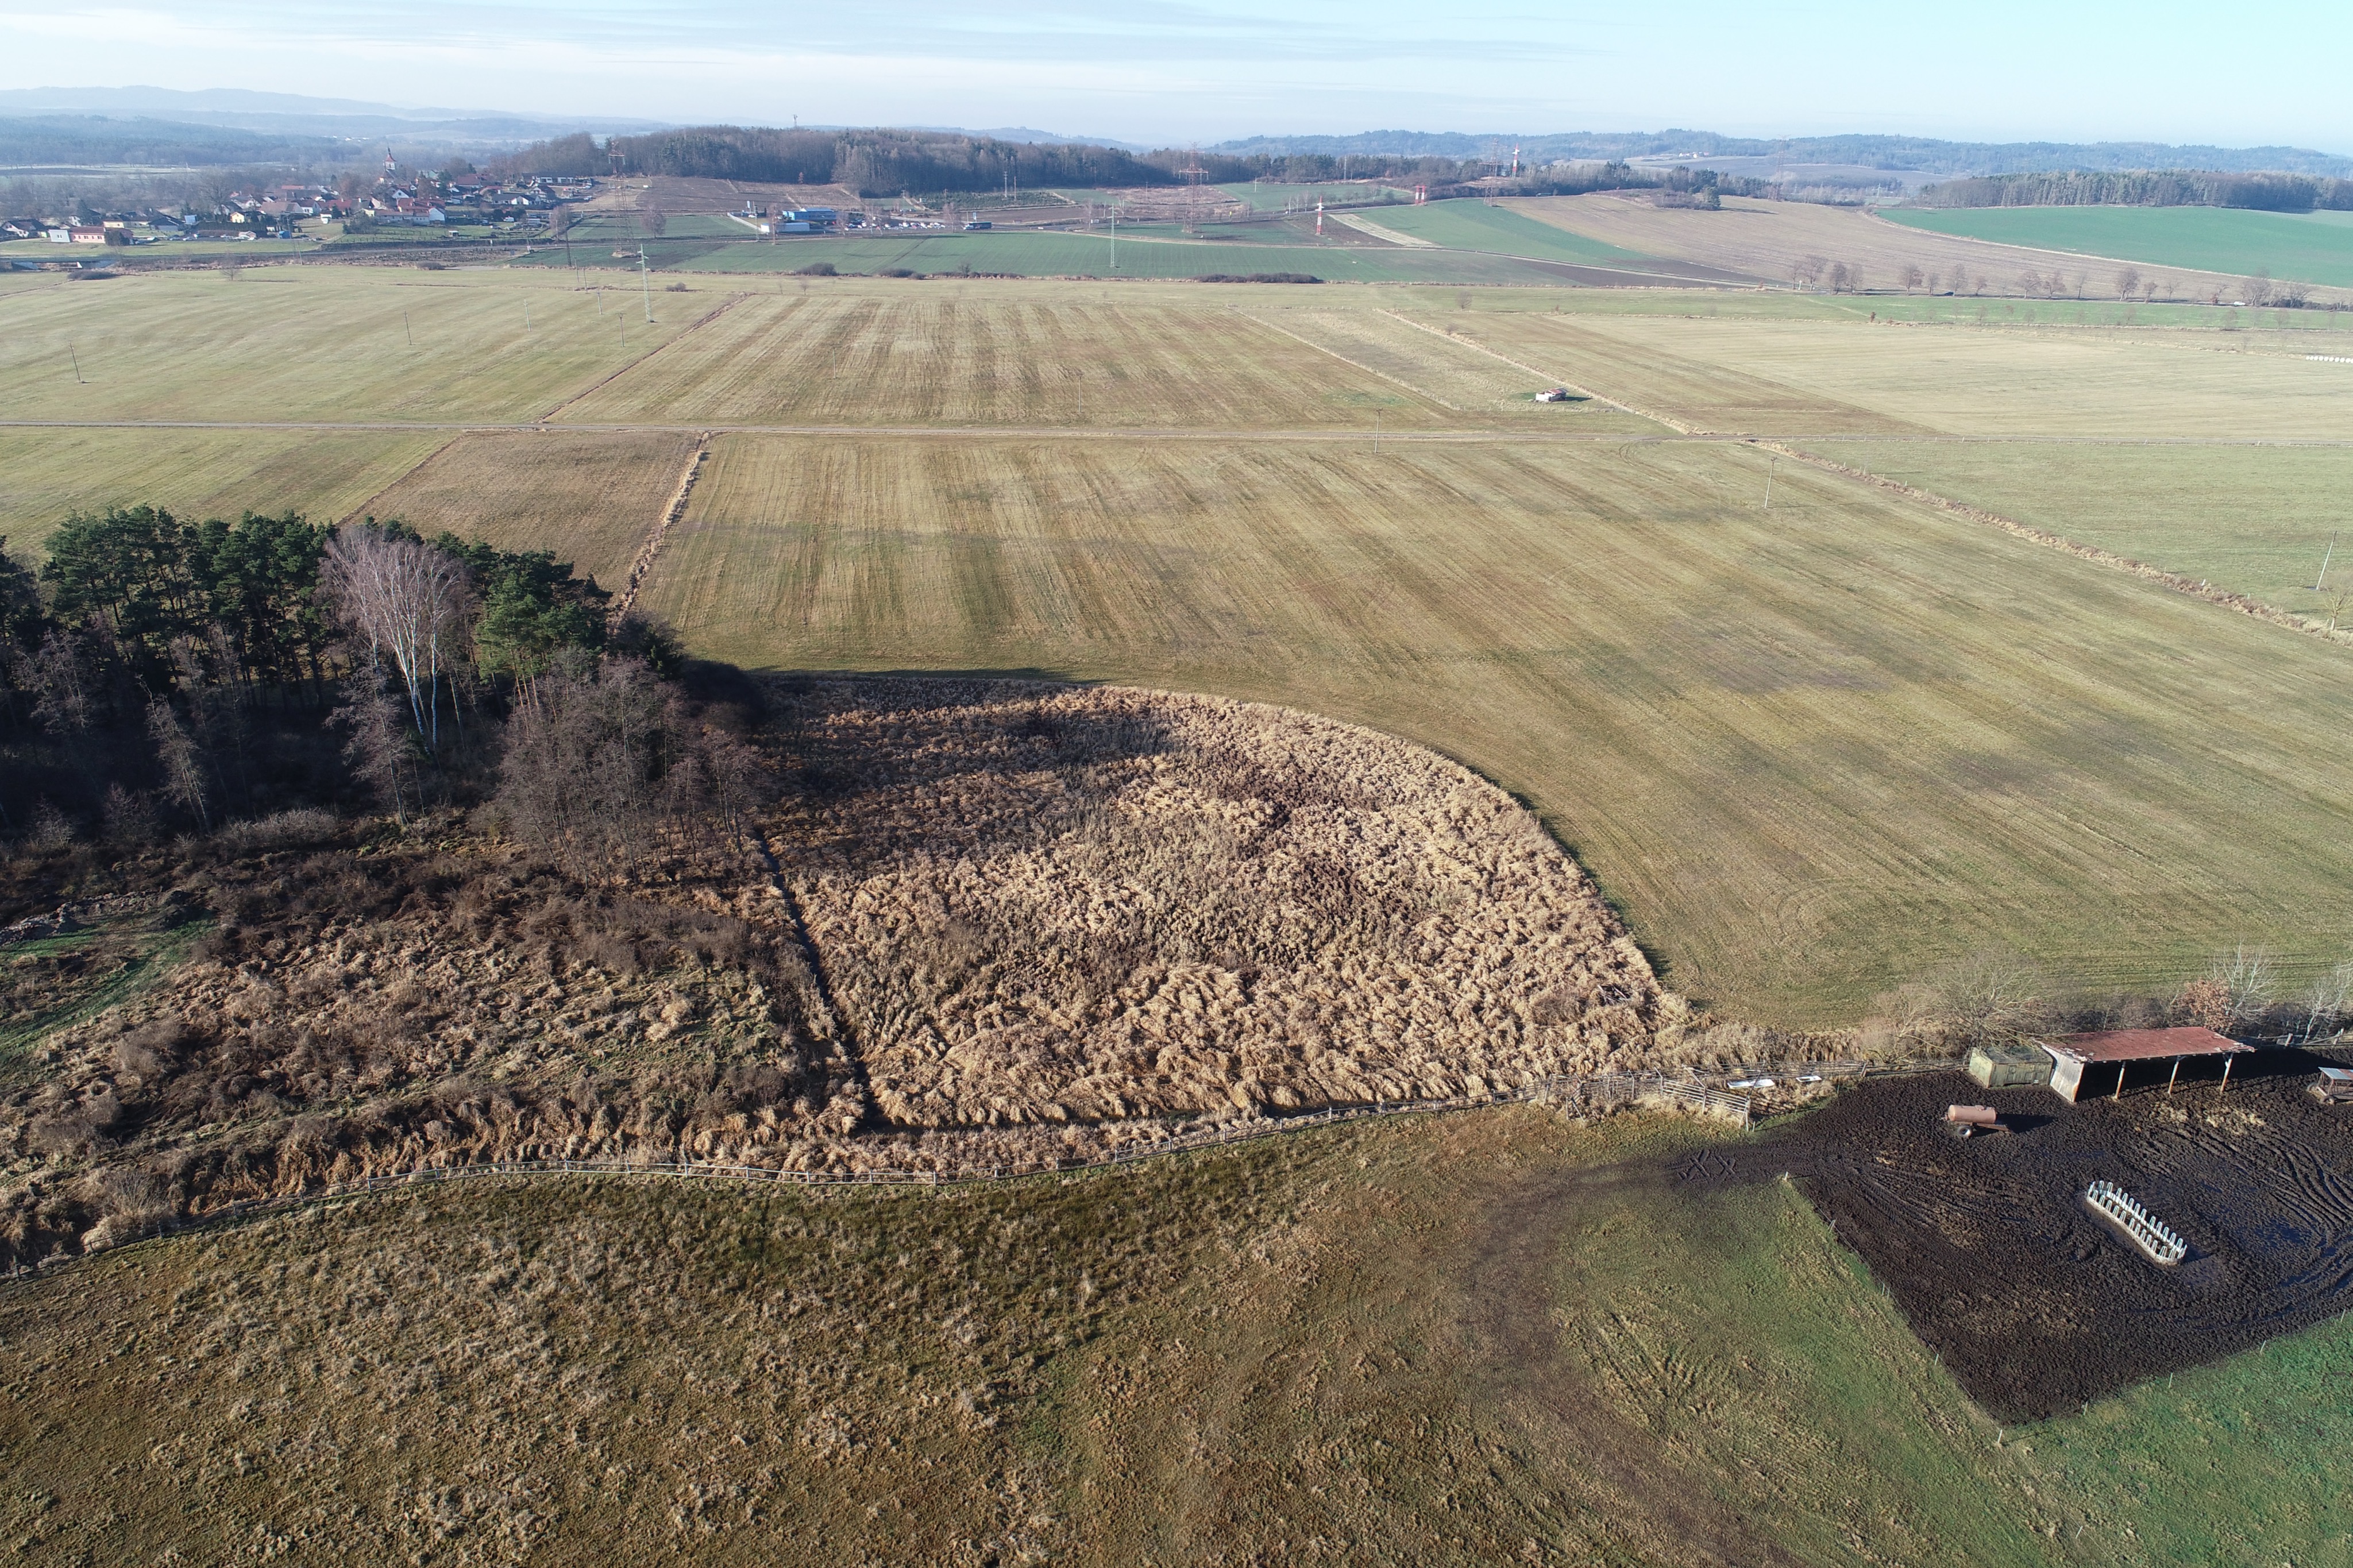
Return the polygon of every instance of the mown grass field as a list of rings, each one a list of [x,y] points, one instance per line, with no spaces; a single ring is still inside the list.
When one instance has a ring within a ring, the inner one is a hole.
[[[2206,207],[2051,206],[1946,210],[1890,208],[1880,216],[1929,233],[2213,273],[2254,274],[2353,289],[2353,215],[2336,212],[2290,214]]]
[[[1856,321],[1830,324],[1662,316],[1554,316],[1539,310],[1504,313],[1485,331],[1514,340],[1514,356],[1543,368],[1553,352],[1582,356],[1624,401],[1705,430],[1789,436],[1913,432],[1975,436],[2055,436],[2343,439],[2353,428],[2353,366],[2307,361],[2300,341],[2286,353],[2252,335],[1980,331],[1965,322],[1931,326]]]
[[[2337,717],[2351,707],[2337,650],[1785,463],[1768,515],[1759,457],[1719,446],[1247,447],[830,440],[723,437],[646,595],[704,651],[776,668],[1018,668],[1262,698],[1398,731],[1472,762],[1538,806],[1668,962],[1668,981],[1738,1016],[1794,1025],[1854,1022],[1877,993],[1986,944],[2017,946],[2086,988],[2167,989],[2232,942],[2268,942],[2299,964],[2331,960],[2353,940],[2353,906],[2337,849],[2349,800]]]
[[[1808,443],[1810,450],[2066,537],[2325,620],[2353,581],[2353,531],[2346,531],[2345,497],[2353,491],[2353,447],[2206,447],[2052,442],[1920,443],[1888,441]],[[2314,591],[2325,559],[2331,563],[2321,591]],[[2343,548],[2331,555],[2332,536]]]
[[[1331,427],[1370,429],[1378,415],[1392,427],[1464,423],[1463,412],[1348,361],[1346,346],[1323,351],[1309,331],[1274,330],[1287,301],[1321,293],[1291,288],[1243,289],[1179,297],[1068,286],[1056,293],[956,283],[818,284],[792,292],[749,296],[712,322],[569,405],[564,417],[579,422],[644,420],[758,424],[989,426],[1261,430]],[[1346,318],[1372,320],[1377,331],[1410,331],[1359,307]],[[1446,362],[1451,351],[1435,342],[1423,359]],[[1517,372],[1519,390],[1538,390],[1537,377]]]
[[[675,297],[661,300],[649,327],[639,300],[586,288],[512,270],[480,277],[412,268],[289,268],[144,275],[16,294],[5,304],[7,331],[0,334],[0,419],[81,420],[129,419],[225,422],[534,420],[664,342],[723,300],[708,300],[691,315]]]
[[[697,1562],[1063,1562],[1687,1563],[1716,1550],[1739,1562],[1967,1564],[2327,1562],[2349,1524],[2328,1460],[2349,1435],[2331,1384],[2353,1363],[2353,1336],[2331,1328],[2038,1427],[2000,1431],[1978,1415],[1796,1192],[1779,1184],[1691,1199],[1657,1173],[1723,1134],[1632,1118],[1584,1129],[1517,1109],[1333,1131],[1099,1174],[976,1190],[825,1197],[642,1182],[512,1182],[375,1199],[118,1252],[56,1278],[0,1287],[10,1546],[60,1560],[280,1554],[501,1562],[690,1553]]]
[[[667,506],[698,443],[693,435],[646,432],[550,432],[461,435],[356,509],[381,519],[399,519],[429,537],[446,530],[510,550],[556,548],[579,572],[617,591],[622,587],[638,549]]]
[[[185,519],[236,518],[247,510],[280,514],[290,509],[319,521],[339,521],[427,458],[448,437],[426,433],[176,429],[142,431],[114,429],[18,430],[0,428],[0,531],[13,557],[37,561],[47,535],[70,513],[147,503],[165,506]]]
[[[1365,215],[1383,226],[1440,246],[1469,251],[1493,252],[1585,265],[1662,270],[1662,263],[1651,255],[1590,238],[1504,206],[1458,199],[1402,207],[1368,209]]]
[[[1178,279],[1213,275],[1292,272],[1346,283],[1447,282],[1539,284],[1556,280],[1541,268],[1509,258],[1362,244],[1303,245],[1199,242],[1121,234],[1115,247],[1108,232],[1006,232],[792,239],[782,243],[715,245],[691,255],[680,251],[674,265],[679,270],[729,273],[793,271],[817,262],[828,262],[843,272],[873,273],[897,267],[927,275],[950,274]]]

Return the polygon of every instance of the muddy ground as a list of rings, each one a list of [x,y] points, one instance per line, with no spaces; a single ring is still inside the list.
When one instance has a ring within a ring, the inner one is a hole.
[[[1958,1072],[1869,1083],[1737,1150],[1715,1151],[1683,1166],[1683,1182],[1703,1186],[1790,1177],[1891,1292],[1914,1328],[1984,1410],[2001,1421],[2045,1418],[2138,1381],[2228,1355],[2353,1308],[2353,1107],[2322,1107],[2303,1092],[2318,1061],[2293,1052],[2242,1060],[2226,1092],[2209,1078],[2165,1093],[2162,1063],[2149,1086],[2135,1079],[2121,1100],[2095,1099],[2072,1107],[2044,1089],[1985,1091]],[[2085,1187],[2104,1177],[2121,1185],[2189,1242],[2189,1258],[2170,1268],[2154,1264],[2084,1205]],[[1953,1140],[1937,1124],[1952,1102],[1991,1104],[2019,1131],[2001,1136]]]

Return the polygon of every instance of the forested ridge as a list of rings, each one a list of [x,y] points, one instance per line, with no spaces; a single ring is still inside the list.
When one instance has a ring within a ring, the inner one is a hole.
[[[2007,174],[1947,181],[1923,188],[1913,199],[1917,205],[1950,208],[2063,205],[2215,206],[2272,211],[2353,210],[2353,179],[2272,172],[2243,173],[2190,170],[2145,170],[2119,172],[2065,172]]]

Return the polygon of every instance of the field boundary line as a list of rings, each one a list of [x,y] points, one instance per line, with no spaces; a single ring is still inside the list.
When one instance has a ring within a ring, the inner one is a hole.
[[[417,463],[370,496],[339,521],[339,526],[347,526],[359,518],[375,515],[374,510],[377,502],[407,479],[413,477],[466,438],[470,432],[459,431],[441,443]]]
[[[672,526],[682,518],[703,465],[711,456],[712,434],[705,430],[700,436],[667,505],[658,516],[631,564],[624,586],[607,613],[607,630],[617,628],[624,618],[633,612],[642,583],[650,571]]]
[[[1854,479],[2037,544],[2249,616],[2338,646],[2353,640],[2353,627],[2332,628],[2234,591],[2213,586],[2210,580],[2191,579],[2122,554],[2083,543],[1985,510],[1772,439],[1752,438],[1753,445],[1839,477]]]
[[[1359,370],[1389,382],[1451,410],[1467,413],[1472,411],[1414,386],[1402,379],[1363,363],[1295,332],[1236,308],[1231,308],[1234,313]]]
[[[1552,374],[1393,310],[1385,310],[1381,312],[1449,342],[1466,347],[1546,380],[1556,380]],[[1630,405],[1575,382],[1558,378],[1557,384],[1630,415],[1655,422],[1682,436],[1700,435],[1695,427],[1674,419]]]
[[[818,1189],[932,1189],[965,1187],[1119,1168],[1172,1154],[1200,1152],[1317,1128],[1403,1115],[1428,1115],[1532,1103],[1578,1112],[1666,1105],[1736,1121],[1746,1131],[1756,1123],[1755,1103],[1750,1097],[1709,1087],[1707,1079],[1650,1072],[1548,1076],[1517,1089],[1430,1099],[1335,1107],[1290,1117],[1262,1117],[1083,1159],[1018,1163],[972,1162],[955,1169],[807,1170],[647,1157],[602,1159],[549,1158],[427,1165],[227,1205],[98,1250],[111,1252],[307,1205],[330,1204],[396,1189],[487,1177],[546,1175],[648,1176]],[[1920,1058],[1896,1061],[1807,1061],[1746,1069],[1755,1077],[1779,1077],[1794,1083],[1862,1079],[1958,1068],[1957,1058]],[[0,1284],[49,1274],[100,1255],[87,1252],[14,1269]]]
[[[543,424],[556,419],[567,409],[595,394],[665,350],[685,340],[753,296],[747,292],[733,294],[666,342],[657,344],[582,391],[565,399],[552,409],[539,416],[537,423]]]

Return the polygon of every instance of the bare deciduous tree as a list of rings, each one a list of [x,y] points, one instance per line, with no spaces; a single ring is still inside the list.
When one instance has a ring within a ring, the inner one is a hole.
[[[2142,276],[2137,268],[2128,266],[2119,270],[2115,277],[2116,290],[2120,300],[2128,300],[2138,290],[2142,282]]]
[[[396,820],[406,825],[406,807],[415,771],[412,731],[402,723],[397,704],[385,694],[375,671],[355,668],[346,682],[344,700],[331,714],[329,722],[350,734],[343,752],[357,773],[374,788],[381,803],[392,809]]]
[[[204,762],[199,749],[166,699],[153,699],[148,707],[147,722],[164,776],[164,794],[174,803],[196,816],[205,832],[210,832],[209,803]]]
[[[438,748],[438,696],[444,669],[457,667],[468,625],[469,577],[462,564],[446,552],[417,541],[363,526],[341,530],[327,546],[322,577],[342,616],[367,643],[372,662],[388,658],[406,689],[416,729],[430,749]]]

